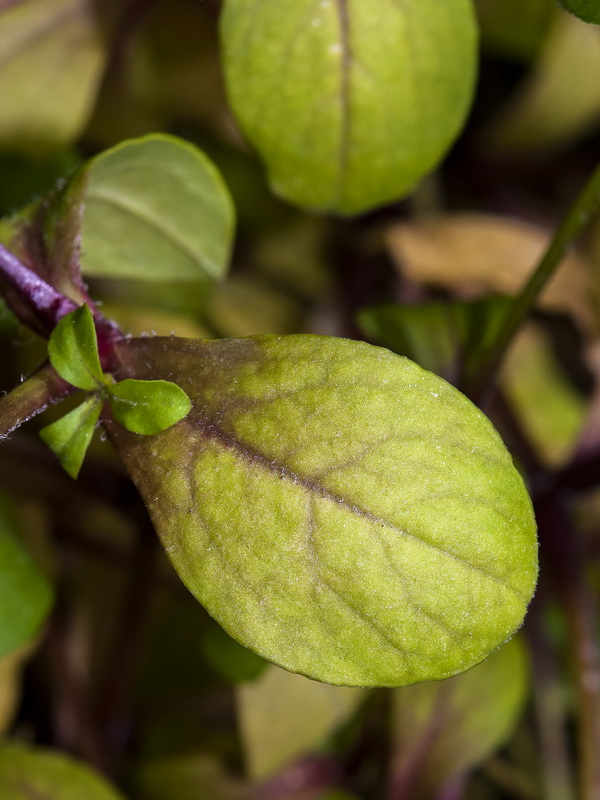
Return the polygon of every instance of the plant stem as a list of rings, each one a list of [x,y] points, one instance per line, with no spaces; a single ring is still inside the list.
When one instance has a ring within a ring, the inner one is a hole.
[[[7,301],[14,312],[23,323],[31,327],[31,316],[27,312],[35,311],[35,318],[46,330],[51,331],[61,317],[78,308],[76,303],[54,288],[26,266],[0,243],[0,283],[7,291]],[[21,301],[18,305],[10,301],[16,296]]]
[[[24,381],[11,392],[0,398],[0,441],[7,436],[23,423],[42,412],[51,405],[75,391],[75,388],[63,380],[47,361],[34,374]]]
[[[78,308],[77,304],[45,281],[0,244],[0,288],[8,305],[23,324],[44,336],[48,336],[62,317]],[[115,342],[123,338],[123,333],[115,323],[107,319],[90,305],[93,315],[96,328],[100,358],[103,369],[109,372],[115,367],[116,359],[114,348]]]
[[[572,207],[555,234],[547,250],[519,296],[515,298],[498,333],[495,341],[487,351],[484,364],[475,373],[471,381],[467,383],[466,392],[472,399],[479,400],[491,386],[497,371],[516,333],[535,303],[538,297],[562,261],[569,248],[582,232],[588,221],[600,204],[600,162],[595,169]]]

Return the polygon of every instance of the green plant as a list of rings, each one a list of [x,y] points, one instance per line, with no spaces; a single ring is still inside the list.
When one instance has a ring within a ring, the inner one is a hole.
[[[531,686],[522,638],[510,639],[521,626],[538,579],[536,527],[531,492],[542,531],[542,547],[557,588],[532,622],[533,658],[565,634],[562,620],[549,635],[556,603],[565,613],[577,655],[580,797],[593,800],[599,785],[600,697],[589,676],[597,671],[589,589],[564,504],[571,487],[596,485],[597,448],[593,429],[557,468],[555,444],[574,440],[555,420],[581,422],[583,400],[541,361],[547,339],[533,339],[532,384],[538,370],[560,410],[537,414],[511,368],[515,339],[600,203],[600,168],[596,166],[550,242],[538,246],[531,231],[496,234],[513,257],[534,252],[538,265],[523,283],[476,300],[453,294],[449,277],[442,296],[419,288],[417,302],[382,285],[365,292],[361,280],[380,265],[381,229],[390,252],[434,266],[436,236],[446,254],[456,247],[463,270],[483,219],[437,228],[438,185],[431,175],[463,128],[474,94],[478,24],[486,36],[486,4],[467,1],[225,0],[223,7],[135,2],[121,16],[109,2],[84,11],[79,0],[17,0],[0,7],[0,141],[17,187],[0,223],[0,325],[9,391],[0,399],[0,546],[0,698],[6,685],[9,725],[24,663],[41,643],[32,671],[47,658],[58,686],[53,733],[35,740],[76,753],[141,800],[194,797],[332,800],[348,791],[380,798],[388,734],[393,750],[388,769],[389,799],[459,797],[467,776],[511,736]],[[0,788],[7,799],[119,796],[116,791],[70,759],[19,743],[0,747]],[[171,690],[180,682],[186,703],[200,680],[235,692],[248,772],[242,780],[223,767],[240,759],[230,736],[207,743],[205,731],[179,708],[173,721],[143,721],[158,690],[166,718]],[[214,76],[204,87],[212,100],[204,110],[186,80],[195,52],[176,43],[201,20],[207,33],[201,58],[208,58],[219,10],[223,71],[235,120],[266,165],[271,194],[233,131]],[[334,758],[299,767],[307,783],[294,789],[272,775],[336,732],[330,752],[356,752],[359,769]],[[66,103],[36,104],[13,88],[39,69]],[[324,296],[347,318],[331,337],[296,319],[321,309]],[[398,202],[411,193],[415,228],[385,230]],[[496,781],[523,797],[533,781],[513,767]],[[69,570],[68,543],[92,548],[82,577]],[[37,197],[20,196],[22,163],[29,163]],[[84,643],[85,679],[73,666],[69,640]],[[69,28],[80,43],[64,71],[60,57]],[[43,465],[40,481],[28,479],[31,448]],[[567,7],[593,23],[594,2]],[[86,113],[103,69],[102,89],[91,121]],[[577,308],[580,326],[591,340],[595,322]],[[27,329],[34,338],[22,354],[13,342]],[[325,215],[319,218],[290,208],[276,196]],[[286,709],[281,730],[272,725],[273,707]],[[173,569],[208,615],[182,593]],[[67,164],[71,171],[47,192],[47,185]],[[488,412],[513,450],[517,465],[487,416]],[[255,265],[226,277],[232,262]],[[551,767],[542,759],[542,780],[551,785]],[[157,326],[178,335],[141,334]],[[71,478],[63,477],[39,437]],[[31,373],[13,389],[15,371]],[[82,150],[65,152],[81,134]],[[33,417],[50,414],[39,431]],[[86,631],[74,631],[76,612]]]

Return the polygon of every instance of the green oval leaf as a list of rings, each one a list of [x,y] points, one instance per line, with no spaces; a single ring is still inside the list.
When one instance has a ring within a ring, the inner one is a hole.
[[[93,395],[76,408],[63,417],[40,431],[40,436],[60,460],[61,465],[73,479],[77,478],[93,436],[100,414],[102,406],[102,399],[97,395]]]
[[[517,637],[472,670],[443,682],[432,682],[397,690],[393,695],[392,735],[395,753],[392,768],[394,785],[398,796],[409,797],[413,800],[425,800],[443,796],[443,790],[452,780],[483,761],[506,741],[517,723],[527,696],[529,672],[526,654],[522,642]]]
[[[244,132],[266,162],[273,189],[285,198],[307,207],[353,214],[401,197],[438,163],[462,127],[472,97],[476,66],[476,28],[470,0],[372,0],[368,4],[359,0],[226,0],[222,20],[222,33],[225,70],[231,104]]]
[[[111,437],[147,503],[160,537],[184,583],[233,637],[279,665],[323,681],[351,685],[399,685],[450,676],[477,663],[509,637],[521,623],[536,580],[536,539],[530,500],[511,459],[489,421],[456,389],[407,360],[367,344],[316,336],[268,336],[237,340],[200,341],[153,338],[123,341],[118,347],[120,361],[139,377],[175,379],[195,404],[185,421],[152,439],[132,436],[117,426],[109,426]]]
[[[50,361],[55,370],[65,381],[78,388],[90,391],[98,389],[103,384],[103,372],[100,364],[95,326],[92,314],[88,306],[84,304],[74,311],[64,316],[58,323],[50,335],[48,346],[48,353]]]
[[[52,597],[50,585],[35,564],[23,544],[18,533],[19,524],[16,515],[5,499],[0,497],[0,656],[10,653],[33,638],[38,631],[50,608]]]
[[[148,281],[213,281],[223,276],[228,266],[234,223],[234,209],[227,188],[213,164],[197,147],[176,137],[160,134],[153,134],[137,140],[126,141],[98,156],[87,167],[88,179],[84,197],[85,207],[82,236],[82,268],[85,275],[112,278],[130,278]]]
[[[0,795],[3,800],[86,800],[124,800],[123,796],[100,776],[84,765],[60,753],[38,748],[35,749],[13,744],[0,745]]]
[[[190,399],[182,389],[172,382],[161,380],[146,381],[126,379],[108,387],[110,405],[116,420],[129,431],[138,434],[151,435],[159,433],[174,425],[185,417],[191,409]]]
[[[566,10],[575,15],[585,22],[600,24],[600,0],[559,0],[560,5]]]

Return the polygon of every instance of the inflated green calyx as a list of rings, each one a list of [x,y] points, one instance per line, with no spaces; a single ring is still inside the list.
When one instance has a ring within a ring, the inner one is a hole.
[[[108,427],[111,438],[145,499],[164,546],[185,584],[234,638],[280,666],[326,682],[350,685],[401,685],[453,675],[481,661],[519,628],[535,586],[538,565],[535,528],[530,499],[509,455],[487,418],[449,384],[405,359],[378,347],[339,339],[306,335],[209,341],[152,338],[120,342],[117,355],[139,379],[173,379],[191,398],[194,408],[182,422],[152,438],[136,436],[116,425]]]

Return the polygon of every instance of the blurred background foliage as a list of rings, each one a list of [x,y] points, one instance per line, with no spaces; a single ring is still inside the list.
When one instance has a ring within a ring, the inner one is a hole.
[[[72,760],[37,747],[63,751],[113,780],[129,798],[143,800],[459,800],[597,800],[600,775],[600,744],[600,672],[597,635],[600,482],[578,477],[577,466],[600,447],[600,223],[598,218],[550,283],[505,361],[489,412],[524,469],[550,483],[564,473],[587,490],[570,500],[573,512],[565,523],[554,505],[539,509],[541,526],[560,527],[558,554],[542,541],[542,579],[523,633],[478,668],[440,684],[374,691],[329,687],[282,671],[232,642],[187,593],[154,541],[141,504],[105,442],[96,442],[76,485],[62,474],[35,434],[54,412],[3,442],[0,451],[0,555],[15,558],[23,550],[22,580],[36,582],[41,606],[54,585],[54,610],[42,633],[31,642],[31,630],[0,652],[0,732],[14,744],[0,744],[1,798],[116,798],[118,793]],[[268,189],[260,163],[241,137],[227,105],[219,56],[217,0],[0,0],[0,214],[7,218],[44,194],[87,159],[130,138],[158,131],[179,135],[202,148],[219,168],[233,196],[238,224],[230,275],[216,283],[165,262],[124,280],[90,266],[90,294],[130,333],[210,337],[313,332],[359,338],[389,347],[458,384],[485,349],[507,297],[518,293],[600,153],[600,27],[582,23],[549,0],[475,0],[482,38],[477,98],[466,129],[445,162],[406,200],[354,220],[312,216],[279,201]],[[0,304],[0,389],[8,391],[44,357],[46,347]],[[30,795],[12,775],[17,769],[31,781]],[[0,585],[1,602],[12,588]]]

